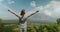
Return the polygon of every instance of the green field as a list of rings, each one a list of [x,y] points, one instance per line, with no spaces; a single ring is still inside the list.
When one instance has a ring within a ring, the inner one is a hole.
[[[60,25],[58,24],[37,24],[33,23],[31,24],[32,23],[28,23],[27,31],[30,32],[60,32]],[[18,32],[18,25],[16,24],[1,24],[0,27],[0,32]]]

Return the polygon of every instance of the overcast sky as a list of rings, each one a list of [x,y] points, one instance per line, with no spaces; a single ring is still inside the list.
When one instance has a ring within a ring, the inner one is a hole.
[[[30,15],[28,14],[35,12],[33,11],[39,10],[40,12],[36,14],[43,14],[44,14],[51,17],[55,18],[59,18],[60,16],[60,0],[0,0],[0,18],[5,19],[17,19],[17,17],[16,16],[12,14],[7,11],[9,8],[13,10],[17,13],[19,14],[20,11],[24,8],[26,11],[26,15],[24,16]],[[37,16],[38,16],[39,15],[37,15]],[[38,18],[39,20],[39,17]]]

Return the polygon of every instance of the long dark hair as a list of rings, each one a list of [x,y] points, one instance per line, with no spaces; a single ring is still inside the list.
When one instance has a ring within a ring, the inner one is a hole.
[[[19,15],[24,16],[25,13],[25,9],[22,9],[21,14]]]

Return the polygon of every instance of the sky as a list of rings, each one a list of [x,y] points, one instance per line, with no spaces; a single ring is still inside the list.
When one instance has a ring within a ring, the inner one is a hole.
[[[19,19],[14,15],[12,14],[7,11],[8,9],[12,9],[14,11],[19,14],[22,9],[25,9],[26,11],[26,15],[24,16],[27,16],[32,13],[38,10],[41,12],[37,13],[38,15],[39,13],[39,15],[35,16],[39,19],[40,18],[36,16],[40,16],[41,15],[40,14],[44,14],[51,17],[55,18],[59,18],[60,16],[60,0],[0,0],[0,18],[5,19]],[[44,20],[44,19],[43,18],[43,20]]]

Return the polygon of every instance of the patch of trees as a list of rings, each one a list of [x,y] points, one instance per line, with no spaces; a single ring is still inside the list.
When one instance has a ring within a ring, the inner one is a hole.
[[[60,18],[57,19],[57,24],[60,24]]]

